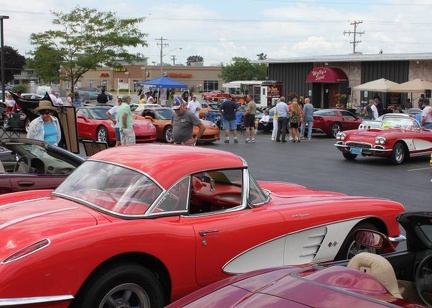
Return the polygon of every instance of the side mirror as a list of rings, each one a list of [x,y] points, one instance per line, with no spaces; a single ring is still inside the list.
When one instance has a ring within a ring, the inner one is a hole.
[[[389,238],[384,234],[374,230],[364,229],[359,229],[354,232],[353,237],[355,242],[363,246],[380,250],[384,253],[393,252],[396,250]]]

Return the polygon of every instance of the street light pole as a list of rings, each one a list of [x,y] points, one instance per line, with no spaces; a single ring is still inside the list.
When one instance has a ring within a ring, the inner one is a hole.
[[[1,99],[2,97],[2,102],[5,102],[5,76],[4,57],[4,40],[3,21],[5,19],[9,19],[9,16],[0,16],[0,22],[1,30],[0,28],[1,38],[1,80],[2,90],[2,94]]]

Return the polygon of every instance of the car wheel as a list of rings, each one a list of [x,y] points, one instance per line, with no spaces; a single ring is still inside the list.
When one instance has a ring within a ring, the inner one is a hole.
[[[171,143],[173,142],[173,127],[171,125],[167,125],[169,126],[166,126],[164,130],[164,134],[163,135],[166,142]]]
[[[137,307],[141,308],[150,307],[164,307],[165,303],[163,289],[160,283],[154,274],[144,267],[137,264],[117,264],[109,268],[105,268],[97,273],[87,282],[83,286],[72,303],[71,307],[76,308],[113,307]]]
[[[336,138],[336,136],[342,129],[342,128],[341,124],[336,122],[337,123],[333,123],[333,125],[331,127],[331,133],[332,137]]]
[[[357,155],[358,154],[347,153],[349,152],[345,152],[343,153],[342,153],[344,158],[347,160],[350,160],[351,161],[356,159]]]
[[[96,138],[97,136],[97,141],[102,142],[107,142],[108,144],[108,132],[106,128],[102,126],[97,129]]]
[[[353,236],[354,232],[359,229],[367,229],[381,232],[375,225],[371,223],[361,222],[355,226],[349,233],[342,245],[338,253],[335,258],[336,261],[341,260],[345,260],[350,259],[358,253],[363,252],[378,253],[375,249],[363,246],[362,246],[354,241]]]
[[[392,164],[398,165],[402,163],[404,161],[406,152],[405,147],[402,142],[398,142],[394,145],[393,150],[391,155],[389,158]]]

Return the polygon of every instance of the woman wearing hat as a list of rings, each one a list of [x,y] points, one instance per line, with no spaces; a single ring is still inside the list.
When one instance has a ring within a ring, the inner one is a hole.
[[[53,112],[57,110],[50,101],[46,100],[41,100],[38,107],[34,109],[36,113],[37,112],[41,115],[35,119],[30,123],[27,135],[27,138],[42,140],[57,146],[60,141],[61,137],[61,131],[59,122],[57,118],[53,116]]]

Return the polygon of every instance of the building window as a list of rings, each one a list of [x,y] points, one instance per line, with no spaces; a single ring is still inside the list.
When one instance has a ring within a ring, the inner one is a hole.
[[[89,86],[92,87],[93,87],[94,83],[94,80],[90,80],[89,82]]]
[[[218,90],[218,81],[216,80],[204,80],[203,87],[204,85],[203,91],[205,92],[209,92],[214,90]]]

